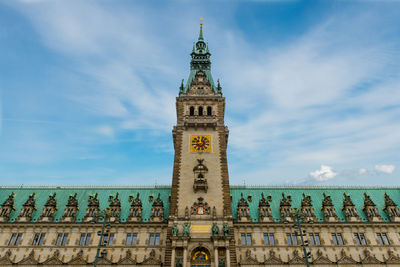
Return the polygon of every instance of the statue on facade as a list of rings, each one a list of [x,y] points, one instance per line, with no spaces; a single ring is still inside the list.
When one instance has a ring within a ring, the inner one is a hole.
[[[212,234],[213,236],[217,236],[219,233],[219,227],[215,224],[213,224],[212,229]]]
[[[190,234],[190,228],[188,224],[185,224],[183,227],[183,236],[188,237]]]
[[[175,224],[174,223],[172,230],[172,236],[176,236],[174,237],[178,236],[178,234],[179,230],[177,225]]]
[[[218,267],[225,267],[225,261],[222,259],[220,259],[219,262]]]
[[[182,260],[180,259],[178,259],[175,265],[175,267],[182,267]]]
[[[229,230],[230,230],[228,225],[227,224],[223,224],[223,229],[224,237],[227,237],[229,234]]]

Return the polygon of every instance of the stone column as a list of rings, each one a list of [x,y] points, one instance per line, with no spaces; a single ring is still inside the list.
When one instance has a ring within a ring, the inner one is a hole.
[[[175,247],[172,248],[171,257],[171,267],[175,267]]]
[[[230,252],[229,248],[226,248],[226,267],[230,267]]]
[[[183,267],[187,267],[187,247],[184,247],[183,256]]]
[[[218,249],[216,246],[214,249],[214,254],[215,262],[214,260],[215,264],[215,267],[218,267],[218,262],[219,264],[218,259]]]

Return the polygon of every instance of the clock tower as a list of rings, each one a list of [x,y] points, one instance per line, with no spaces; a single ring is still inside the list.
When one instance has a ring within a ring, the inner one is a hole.
[[[188,259],[183,262],[183,267],[194,265],[191,261],[195,251],[204,248],[206,254],[210,253],[210,258],[216,261],[220,258],[229,259],[225,248],[229,245],[228,230],[232,225],[232,213],[227,161],[228,129],[224,122],[225,102],[219,80],[216,84],[212,78],[209,46],[203,39],[203,26],[201,22],[199,36],[197,41],[194,45],[191,53],[190,72],[188,80],[180,85],[179,95],[176,99],[177,123],[173,130],[173,139],[175,153],[171,194],[169,227],[185,231],[187,236],[190,235],[190,239],[185,241],[183,259]],[[221,233],[225,228],[225,239],[217,242],[210,239],[215,231]],[[172,247],[179,248],[180,238],[176,237],[173,241]],[[231,265],[228,259],[227,265]]]

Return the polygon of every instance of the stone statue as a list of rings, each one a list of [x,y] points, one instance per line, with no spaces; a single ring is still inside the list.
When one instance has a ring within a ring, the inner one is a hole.
[[[177,225],[175,224],[174,223],[172,230],[172,236],[176,236],[174,237],[178,236],[178,234],[179,230]]]
[[[188,224],[185,224],[183,227],[183,236],[188,237],[190,234],[190,228]]]
[[[227,237],[229,234],[229,226],[227,224],[223,224],[223,229],[224,237]]]
[[[213,236],[217,236],[219,233],[219,227],[215,224],[213,224],[212,229],[212,234]]]
[[[182,267],[182,260],[180,259],[178,259],[175,265],[175,267]]]
[[[220,259],[219,262],[218,267],[225,267],[225,261],[222,259]]]

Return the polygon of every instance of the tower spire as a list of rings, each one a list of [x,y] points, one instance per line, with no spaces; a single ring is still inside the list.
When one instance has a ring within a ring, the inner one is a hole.
[[[202,30],[203,24],[203,17],[200,17],[201,20],[200,25],[200,31],[198,40],[200,41],[204,41],[203,34],[203,28]]]

